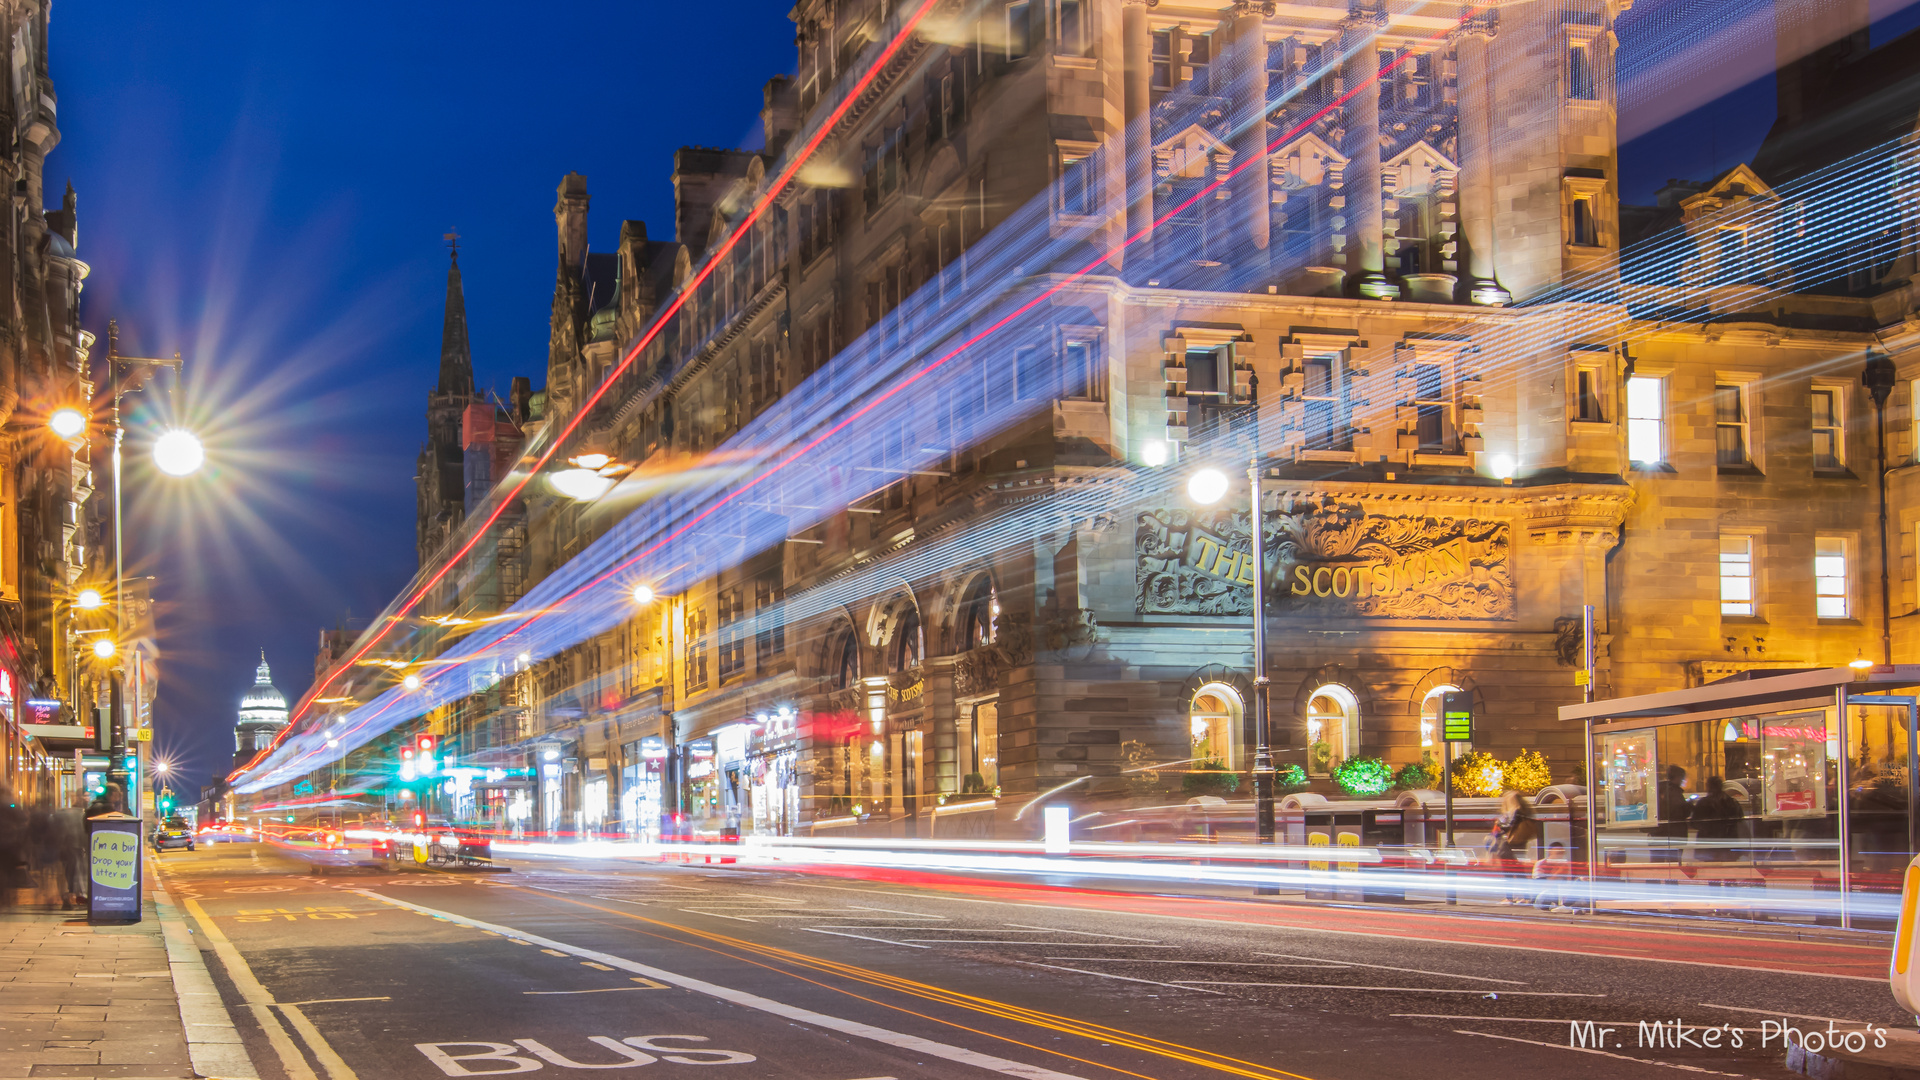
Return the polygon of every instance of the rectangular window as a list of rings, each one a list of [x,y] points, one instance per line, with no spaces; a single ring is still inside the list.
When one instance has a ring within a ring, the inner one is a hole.
[[[1305,379],[1302,393],[1305,409],[1306,430],[1305,447],[1315,450],[1342,451],[1351,450],[1351,429],[1347,375],[1339,352],[1305,358]]]
[[[684,669],[688,692],[705,689],[708,683],[707,640],[707,617],[703,608],[690,606],[685,615],[683,632],[685,645]]]
[[[952,74],[947,74],[940,79],[938,87],[936,123],[941,137],[951,137],[957,129],[958,107],[955,78]]]
[[[1815,571],[1816,615],[1820,618],[1844,619],[1850,617],[1849,561],[1848,540],[1838,537],[1816,537]]]
[[[1598,100],[1598,95],[1590,51],[1587,45],[1572,45],[1568,53],[1568,97],[1572,100]]]
[[[775,570],[760,576],[755,583],[755,609],[759,625],[756,635],[755,648],[757,665],[764,666],[785,652],[785,620],[778,608],[784,598],[784,588],[780,572]]]
[[[1748,406],[1747,401],[1748,387],[1741,384],[1716,384],[1714,396],[1716,431],[1716,464],[1722,468],[1747,466],[1750,462],[1749,453]]]
[[[1583,421],[1600,422],[1604,420],[1598,388],[1599,370],[1591,368],[1579,368],[1576,372],[1576,418]]]
[[[1210,94],[1208,74],[1211,55],[1211,40],[1209,34],[1191,35],[1183,33],[1182,40],[1188,47],[1184,75],[1190,92],[1202,95]]]
[[[1058,48],[1061,55],[1087,56],[1089,37],[1086,24],[1086,6],[1082,0],[1058,0],[1057,14],[1058,18]]]
[[[1416,431],[1419,449],[1424,452],[1445,452],[1449,449],[1448,438],[1448,410],[1451,403],[1446,394],[1445,368],[1437,363],[1417,363],[1412,366],[1415,385]]]
[[[1571,243],[1576,246],[1598,246],[1598,241],[1592,199],[1584,197],[1574,197],[1571,202]]]
[[[1019,0],[1006,6],[1006,56],[1008,60],[1023,58],[1031,52],[1031,3],[1027,0]]]
[[[1063,342],[1062,393],[1063,397],[1097,401],[1104,399],[1104,374],[1100,367],[1098,347],[1095,340],[1070,338]]]
[[[1159,31],[1151,34],[1151,87],[1157,90],[1170,90],[1174,84],[1173,31]]]
[[[745,634],[741,623],[744,612],[742,591],[738,586],[721,592],[718,599],[719,642],[718,655],[718,675],[722,682],[745,672]]]
[[[1664,378],[1634,375],[1627,382],[1627,426],[1628,456],[1633,463],[1657,464],[1665,461],[1664,428]]]
[[[1721,615],[1750,617],[1755,615],[1753,561],[1753,537],[1724,535],[1720,539],[1720,581]]]
[[[1097,174],[1083,157],[1069,157],[1062,155],[1061,160],[1061,209],[1064,214],[1084,216],[1096,214],[1098,206]]]
[[[1836,388],[1815,387],[1811,397],[1811,434],[1813,465],[1815,469],[1839,470],[1844,467],[1844,407],[1841,391]]]

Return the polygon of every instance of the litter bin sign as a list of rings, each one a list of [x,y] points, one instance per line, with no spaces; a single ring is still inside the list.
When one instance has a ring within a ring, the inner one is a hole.
[[[88,818],[88,857],[90,892],[89,920],[139,921],[141,917],[141,820],[117,812]]]

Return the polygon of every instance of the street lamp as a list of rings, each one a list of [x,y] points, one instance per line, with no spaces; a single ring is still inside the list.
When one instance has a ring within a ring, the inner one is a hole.
[[[117,649],[115,642],[108,638],[103,637],[96,640],[93,645],[92,650],[96,658],[103,660],[111,659],[116,655]]]
[[[55,410],[49,417],[49,426],[57,436],[63,439],[73,439],[84,433],[88,425],[88,420],[85,414],[75,407],[67,406]]]
[[[645,606],[652,603],[656,596],[654,589],[648,584],[643,583],[636,586],[632,592],[632,599],[636,605]]]
[[[205,454],[203,445],[195,435],[183,429],[175,428],[166,431],[154,442],[153,453],[155,463],[163,472],[173,476],[185,476],[197,471],[204,462]]]
[[[1262,844],[1275,843],[1275,771],[1272,757],[1264,617],[1266,590],[1260,462],[1256,449],[1247,471],[1251,511],[1250,520],[1252,576],[1253,648],[1254,681],[1253,700],[1256,748],[1252,772],[1255,790],[1257,841]],[[1225,472],[1210,466],[1197,469],[1188,480],[1188,495],[1203,506],[1219,502],[1231,487]]]
[[[85,610],[97,610],[104,605],[104,600],[98,589],[92,588],[85,588],[78,593],[73,605],[76,609]]]
[[[1890,635],[1890,571],[1887,534],[1888,524],[1886,479],[1888,465],[1885,414],[1885,406],[1898,379],[1897,366],[1888,356],[1870,351],[1860,379],[1876,406],[1879,462],[1878,479],[1880,573],[1881,631],[1884,664],[1892,665]]]

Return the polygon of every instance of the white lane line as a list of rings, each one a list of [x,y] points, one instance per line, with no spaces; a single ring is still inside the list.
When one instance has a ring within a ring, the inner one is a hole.
[[[1186,945],[1133,945],[1122,942],[1036,942],[1030,938],[1024,942],[996,942],[974,938],[901,938],[907,942],[931,942],[938,945],[1045,945],[1050,949],[1180,949]]]
[[[632,986],[565,991],[525,991],[522,995],[539,996],[550,996],[631,991],[641,991],[661,988],[650,986]]]
[[[1528,984],[1524,981],[1512,980],[1420,969],[1413,969],[1353,961],[1340,962],[1352,966],[1444,977],[1521,986]],[[1292,954],[1269,952],[1257,952],[1253,954],[1285,959],[1330,962],[1326,958]]]
[[[1130,918],[1169,920],[1216,928],[1225,925],[1280,934],[1292,933],[1410,941],[1437,946],[1508,950],[1550,954],[1554,957],[1574,956],[1605,960],[1672,964],[1779,975],[1815,977],[1885,984],[1885,975],[1866,976],[1652,956],[1625,956],[1618,953],[1478,941],[1465,942],[1431,938],[1410,938],[1404,933],[1336,929],[1304,925],[1267,923],[1127,910],[1123,914]],[[941,895],[939,899],[952,903],[1012,907],[1056,914],[1063,908],[1059,905]],[[1734,940],[1730,935],[1694,935],[1673,931],[1644,931],[1652,936]],[[809,887],[921,898],[911,893],[821,885]],[[1423,916],[1429,919],[1452,919],[1458,916],[1436,915]],[[1836,948],[1863,949],[1869,947],[1838,944]],[[1071,909],[1095,911],[1099,909]]]
[[[754,919],[722,914],[714,912],[691,909],[678,909],[685,913],[699,914],[748,923],[756,923]]]
[[[1442,989],[1380,986],[1358,986],[1316,983],[1250,982],[1214,980],[1176,980],[1182,984],[1191,983],[1203,985],[1250,986],[1290,988],[1309,988],[1327,991],[1369,991],[1435,994],[1465,994],[1568,998],[1597,998],[1609,996],[1601,993],[1550,992],[1528,991],[1489,991],[1478,989]]]
[[[1473,1036],[1545,1047],[1550,1047],[1617,1059],[1644,1065],[1667,1067],[1696,1073],[1734,1077],[1749,1080],[1742,1074],[1728,1073],[1675,1062],[1635,1057],[1592,1048],[1572,1046],[1560,1043],[1544,1042],[1482,1032],[1455,1029],[1454,1034]]]
[[[950,921],[948,917],[911,912],[895,909],[850,904],[847,909],[859,911],[876,911],[929,921]]]
[[[1389,1013],[1393,1018],[1414,1018],[1459,1020],[1481,1022],[1567,1024],[1583,1024],[1587,1021],[1571,1021],[1566,1017],[1550,1018],[1528,1018],[1458,1014]],[[1633,1027],[1642,1021],[1608,1021],[1594,1020],[1596,1026]],[[1760,1028],[1740,1028],[1730,1029],[1717,1026],[1713,1030],[1739,1030],[1743,1032],[1760,1033]]]
[[[1869,1026],[1866,1022],[1832,1017],[1785,1013],[1781,1011],[1728,1006],[1709,1003],[1699,1003],[1702,1007],[1788,1018],[1821,1021],[1829,1021],[1861,1027]]]
[[[1081,1080],[1067,1074],[802,1008],[614,956],[526,933],[520,930],[418,905],[365,890],[354,890],[369,898],[480,929],[489,929],[566,951],[583,959],[590,959],[737,1005],[890,1046],[1029,1080]]]
[[[1311,964],[1305,963],[1258,963],[1223,961],[1169,960],[1131,957],[1049,957],[1045,959],[1069,959],[1079,962],[1113,962],[1118,963],[1237,967],[1332,970],[1344,970],[1348,965],[1336,963]]]
[[[1160,939],[1146,939],[1119,935],[1078,931],[1034,926],[1030,924],[1010,924],[1006,926],[1045,932],[1059,933],[1090,937],[1109,938],[1120,940],[1142,942],[1156,942]]]
[[[894,945],[926,949],[928,945],[905,942],[857,934],[843,933],[839,931],[819,928],[801,928],[809,932],[858,939]]]
[[[1020,964],[1104,978],[1113,980],[1147,984],[1204,993],[1223,995],[1223,991],[1210,990],[1197,986],[1191,986],[1123,976],[1100,972],[1027,961],[1014,961]]]

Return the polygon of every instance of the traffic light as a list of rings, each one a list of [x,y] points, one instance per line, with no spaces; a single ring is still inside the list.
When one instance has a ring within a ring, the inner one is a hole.
[[[172,814],[175,804],[175,797],[172,789],[163,789],[158,801],[158,810],[163,817]]]
[[[432,774],[436,769],[437,762],[435,756],[438,744],[438,736],[427,733],[419,733],[414,738],[414,758],[416,772],[422,775]]]

